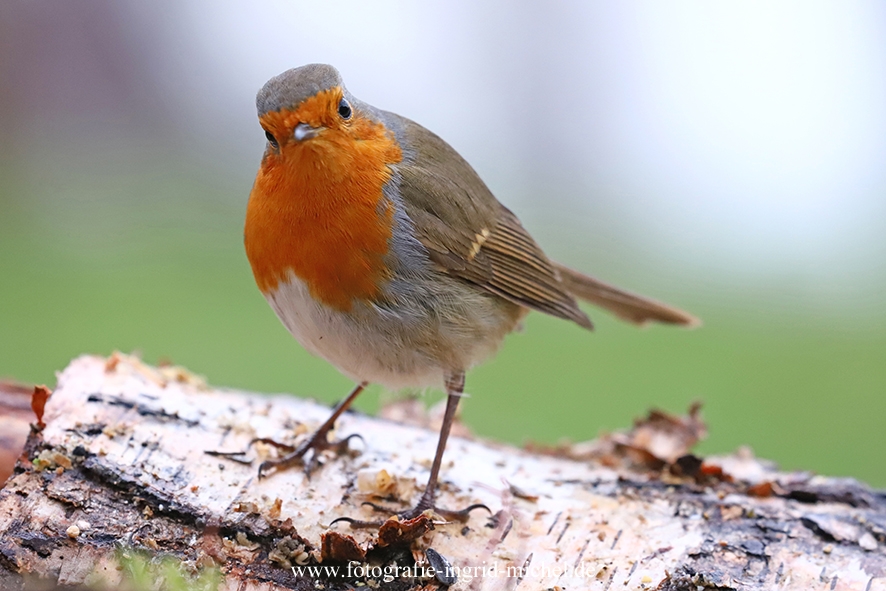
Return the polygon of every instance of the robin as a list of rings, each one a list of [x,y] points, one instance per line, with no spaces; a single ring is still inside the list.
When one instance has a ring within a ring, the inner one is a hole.
[[[390,389],[442,387],[449,396],[427,485],[415,508],[400,514],[407,519],[431,508],[447,518],[466,519],[466,511],[447,512],[435,506],[435,493],[444,450],[465,381],[465,372],[491,355],[532,309],[593,329],[591,321],[577,304],[577,298],[601,306],[626,321],[695,325],[698,320],[683,311],[624,291],[549,260],[514,214],[497,200],[471,166],[446,142],[417,123],[360,101],[347,90],[338,71],[329,65],[312,64],[287,71],[267,82],[257,95],[258,117],[268,141],[248,203],[245,227],[245,248],[257,285],[285,326],[308,351],[325,359],[357,383],[353,391],[336,407],[327,421],[303,444],[284,457],[263,462],[258,474],[304,462],[309,472],[321,450],[342,446],[329,440],[329,429],[367,385],[374,382]]]

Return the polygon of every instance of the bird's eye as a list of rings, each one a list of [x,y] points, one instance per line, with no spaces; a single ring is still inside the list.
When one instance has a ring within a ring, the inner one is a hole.
[[[279,149],[279,145],[277,141],[271,132],[267,131],[265,131],[265,135],[270,145],[275,149]]]
[[[352,111],[351,107],[348,102],[344,99],[342,99],[338,107],[338,114],[345,120],[349,119],[352,115]]]

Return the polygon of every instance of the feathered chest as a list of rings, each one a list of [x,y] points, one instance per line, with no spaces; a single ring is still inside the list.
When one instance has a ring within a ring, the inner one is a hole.
[[[391,274],[385,263],[394,227],[394,205],[385,197],[383,189],[392,177],[391,165],[402,160],[401,151],[392,137],[381,129],[369,139],[358,139],[330,130],[307,142],[283,145],[279,150],[269,150],[265,155],[249,199],[245,229],[246,252],[259,288],[266,294],[274,290],[292,272],[306,284],[312,297],[323,304],[341,311],[349,311],[354,300],[373,300],[379,296],[382,286]]]

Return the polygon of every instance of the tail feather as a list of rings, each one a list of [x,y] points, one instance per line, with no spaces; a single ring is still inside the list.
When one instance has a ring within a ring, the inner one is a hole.
[[[642,325],[650,321],[694,327],[698,326],[702,323],[698,318],[681,310],[647,298],[627,292],[557,263],[553,262],[554,267],[559,273],[565,288],[574,296],[608,310],[623,320]]]

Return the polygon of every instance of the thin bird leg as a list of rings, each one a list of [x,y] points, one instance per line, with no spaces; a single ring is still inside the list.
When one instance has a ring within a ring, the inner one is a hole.
[[[463,393],[465,378],[465,374],[461,372],[457,375],[448,377],[446,381],[447,401],[436,450],[429,477],[425,490],[417,504],[411,511],[416,516],[425,510],[434,508],[438,479],[444,453],[459,402]]]
[[[490,512],[489,508],[482,504],[474,504],[460,510],[454,510],[444,509],[436,506],[435,500],[439,474],[442,463],[442,459],[460,399],[463,393],[465,378],[464,372],[459,372],[446,377],[447,403],[439,435],[438,442],[428,481],[424,491],[417,504],[411,509],[395,514],[402,520],[412,519],[429,510],[448,521],[466,522],[474,509],[482,508]],[[340,521],[349,523],[352,528],[377,527],[383,522],[374,522],[355,520],[344,516],[333,521],[330,525]],[[393,513],[391,509],[372,503],[366,502],[367,505],[380,512]]]

